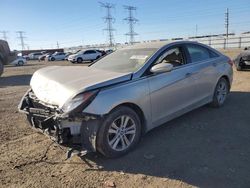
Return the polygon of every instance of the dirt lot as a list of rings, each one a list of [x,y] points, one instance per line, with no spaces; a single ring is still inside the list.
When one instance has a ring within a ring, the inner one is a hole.
[[[190,187],[194,186],[203,187],[250,187],[250,89],[250,71],[235,72],[232,90],[224,107],[219,109],[215,109],[205,106],[193,111],[154,130],[145,135],[136,149],[124,157],[117,159],[107,159],[95,154],[88,155],[82,159],[76,156],[66,160],[65,149],[61,148],[43,135],[35,132],[28,125],[23,114],[18,113],[17,106],[22,96],[29,86],[29,81],[33,72],[40,68],[48,65],[48,63],[29,62],[25,67],[6,67],[4,74],[0,79],[0,183],[0,187],[105,187],[108,180],[110,184],[114,183],[117,187]],[[64,65],[71,65],[67,62],[54,62],[49,64]]]

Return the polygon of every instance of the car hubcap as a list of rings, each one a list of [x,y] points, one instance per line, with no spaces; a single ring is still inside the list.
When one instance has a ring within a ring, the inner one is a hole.
[[[220,82],[218,86],[217,93],[217,97],[219,104],[223,104],[226,98],[227,92],[227,86],[225,82]]]
[[[108,133],[108,143],[111,148],[117,151],[122,151],[126,149],[130,146],[133,141],[135,137],[136,131],[136,125],[133,119],[130,117],[126,115],[122,115],[113,121],[109,128]]]

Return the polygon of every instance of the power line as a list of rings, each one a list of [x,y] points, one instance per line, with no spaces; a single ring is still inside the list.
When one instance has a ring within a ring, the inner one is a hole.
[[[225,15],[225,21],[226,35],[226,36],[228,40],[229,26],[229,9],[227,8]]]
[[[224,47],[227,47],[228,42],[229,28],[229,10],[227,7],[225,15],[225,21],[226,35],[226,46]]]
[[[107,28],[103,29],[107,31],[108,35],[109,45],[110,47],[114,46],[114,40],[113,31],[115,30],[112,25],[115,21],[114,17],[111,14],[111,10],[114,9],[114,5],[109,3],[107,3],[99,2],[101,6],[101,7],[105,8],[107,12],[106,13],[106,17],[103,18],[105,22],[106,24],[107,22]]]
[[[20,44],[22,48],[23,51],[25,48],[24,38],[27,38],[25,37],[24,37],[24,33],[26,32],[22,31],[18,31],[15,33],[19,34],[19,37],[18,37],[20,40]]]
[[[134,36],[138,35],[134,30],[134,23],[135,25],[138,21],[138,19],[136,19],[133,15],[133,11],[136,11],[137,8],[132,6],[126,6],[125,4],[124,9],[128,10],[129,16],[123,20],[126,20],[129,25],[129,32],[124,35],[130,36],[130,44],[133,44],[135,41]]]
[[[2,37],[6,42],[8,38],[7,35],[8,31],[0,31],[1,34],[2,32]]]

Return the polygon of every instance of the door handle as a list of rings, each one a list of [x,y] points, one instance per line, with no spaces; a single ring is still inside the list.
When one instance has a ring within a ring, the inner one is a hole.
[[[217,66],[217,63],[216,64],[215,62],[211,64],[215,67]]]

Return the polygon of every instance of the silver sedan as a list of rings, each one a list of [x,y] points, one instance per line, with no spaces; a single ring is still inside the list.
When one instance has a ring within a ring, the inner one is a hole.
[[[138,143],[142,135],[155,127],[194,109],[209,103],[212,107],[221,107],[224,103],[229,92],[233,80],[232,61],[221,53],[205,45],[194,42],[181,41],[168,43],[160,42],[138,44],[122,48],[103,58],[88,67],[77,66],[67,67],[51,66],[41,69],[34,73],[30,83],[31,87],[24,96],[19,106],[19,110],[25,113],[31,125],[49,135],[59,143],[70,146],[78,146],[79,150],[97,151],[108,157],[116,157],[126,154]]]

